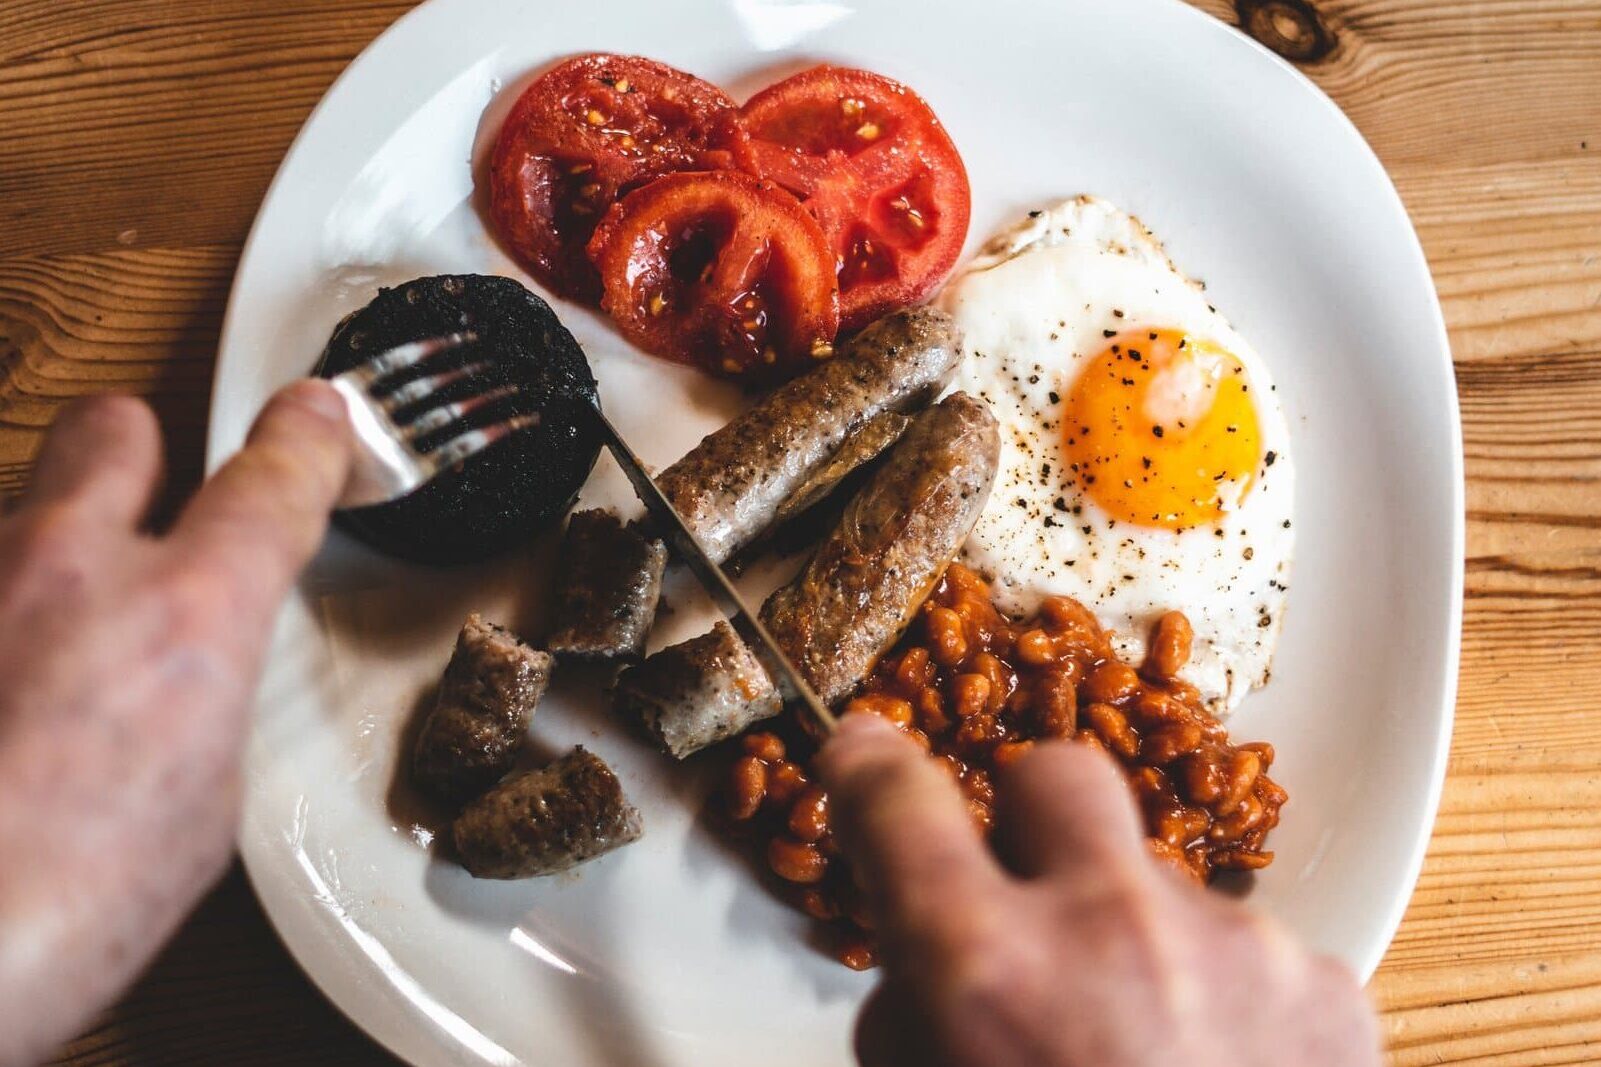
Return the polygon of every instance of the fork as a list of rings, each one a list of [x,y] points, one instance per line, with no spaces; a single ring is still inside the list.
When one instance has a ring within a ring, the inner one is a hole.
[[[340,510],[396,500],[501,440],[540,421],[539,413],[517,415],[483,427],[466,429],[425,450],[417,442],[457,426],[471,413],[519,392],[515,385],[501,385],[459,400],[430,404],[447,387],[487,368],[488,363],[474,362],[421,377],[389,390],[385,387],[402,373],[417,368],[437,356],[477,341],[477,335],[469,331],[407,343],[387,350],[329,380],[345,402],[358,445],[350,479],[338,503]]]

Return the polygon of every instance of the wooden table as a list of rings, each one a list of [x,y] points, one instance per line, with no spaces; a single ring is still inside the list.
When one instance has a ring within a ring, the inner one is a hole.
[[[1355,120],[1393,174],[1426,246],[1451,330],[1465,425],[1469,534],[1461,696],[1449,778],[1427,865],[1403,926],[1373,984],[1396,1064],[1546,1065],[1601,1062],[1601,715],[1601,466],[1601,6],[1592,0],[1323,0],[1197,0],[1207,11],[1250,30],[1296,60]],[[18,493],[52,413],[69,397],[109,389],[148,395],[163,416],[173,457],[172,499],[191,489],[199,471],[215,340],[235,258],[267,182],[301,122],[346,61],[408,6],[400,0],[6,0],[0,7],[0,498]],[[71,1064],[352,1064],[392,1062],[314,993],[281,949],[237,870],[212,894],[137,988],[62,1056]]]

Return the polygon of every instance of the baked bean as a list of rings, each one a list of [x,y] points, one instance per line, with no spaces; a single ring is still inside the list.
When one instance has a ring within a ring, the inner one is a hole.
[[[919,728],[930,735],[944,733],[952,724],[952,718],[946,708],[943,697],[939,690],[932,686],[925,686],[919,690],[914,703],[915,721]]]
[[[1189,660],[1193,636],[1193,630],[1186,616],[1180,612],[1170,611],[1162,615],[1154,626],[1145,666],[1148,673],[1159,679],[1172,679]]]
[[[1140,757],[1143,761],[1156,766],[1165,766],[1179,757],[1195,750],[1202,742],[1201,730],[1193,724],[1182,723],[1162,727],[1142,738],[1140,749]]]
[[[936,760],[959,784],[968,767],[962,759],[953,753],[948,752],[935,756]]]
[[[975,572],[969,568],[960,564],[953,564],[946,571],[944,582],[950,593],[955,597],[966,595],[987,605],[990,601],[991,593],[989,585]]]
[[[814,845],[783,836],[772,838],[768,848],[768,859],[770,867],[781,879],[800,884],[814,884],[822,880],[827,868],[827,861]]]
[[[971,797],[968,801],[969,812],[977,829],[983,834],[987,834],[993,827],[993,809],[988,805]]]
[[[1192,684],[1176,678],[1166,681],[1166,688],[1169,695],[1188,707],[1199,707],[1201,702],[1199,690]]]
[[[970,665],[971,669],[989,679],[990,689],[986,703],[986,711],[992,715],[999,714],[1016,687],[1017,675],[992,653],[980,652],[973,657]]]
[[[835,956],[844,965],[856,971],[864,971],[876,967],[878,960],[876,949],[872,943],[865,939],[851,939],[841,945]]]
[[[875,714],[887,719],[899,727],[905,728],[911,725],[914,719],[914,709],[908,700],[885,693],[870,693],[851,698],[847,703],[844,710],[844,714]]]
[[[1085,697],[1092,701],[1105,704],[1112,704],[1133,696],[1141,690],[1137,672],[1127,665],[1116,661],[1107,661],[1094,669],[1086,678],[1081,688]]]
[[[914,726],[908,726],[903,731],[907,736],[926,752],[932,752],[932,740],[926,733]]]
[[[1240,805],[1253,790],[1261,769],[1260,759],[1254,751],[1240,750],[1233,753],[1229,760],[1225,770],[1226,782],[1219,810],[1228,811]]]
[[[1103,634],[1094,614],[1076,600],[1061,596],[1050,596],[1043,599],[1040,606],[1040,612],[1047,624],[1056,632],[1083,632],[1098,638]]]
[[[1071,736],[1076,729],[1077,719],[1077,701],[1075,685],[1068,673],[1060,670],[1051,670],[1042,673],[1036,682],[1035,699],[1038,710],[1038,722],[1041,735],[1048,738],[1065,738]]]
[[[928,648],[920,646],[913,646],[902,656],[895,670],[895,677],[901,692],[912,693],[932,684],[936,675],[936,667],[932,662]]]
[[[1191,709],[1168,694],[1157,690],[1145,689],[1140,692],[1132,703],[1132,711],[1144,725],[1194,723],[1196,716]]]
[[[1108,752],[1107,747],[1093,730],[1081,728],[1075,736],[1075,743],[1082,745],[1087,749],[1104,753]]]
[[[768,776],[767,790],[768,796],[780,809],[786,810],[810,783],[809,779],[797,764],[787,761],[782,761],[772,767]]]
[[[1107,703],[1092,703],[1082,710],[1081,715],[1108,748],[1126,760],[1132,760],[1139,751],[1140,739],[1121,711]]]
[[[1023,631],[1017,638],[1014,648],[1016,656],[1021,663],[1033,667],[1042,667],[1052,665],[1061,660],[1063,656],[1051,634],[1040,628]]]
[[[1262,821],[1266,811],[1260,801],[1253,795],[1247,797],[1238,809],[1215,820],[1207,833],[1208,840],[1217,843],[1230,843],[1239,841]]]
[[[956,730],[955,741],[960,750],[973,755],[983,755],[1007,738],[1006,728],[996,716],[986,713],[981,713],[963,720]]]
[[[1213,809],[1223,797],[1227,783],[1224,769],[1212,753],[1202,751],[1191,754],[1178,761],[1175,768],[1183,787],[1183,792],[1191,802]]]
[[[1210,857],[1211,864],[1216,868],[1228,870],[1254,870],[1264,868],[1272,862],[1275,853],[1243,848],[1231,848],[1213,852]]]
[[[814,888],[803,891],[799,896],[800,907],[808,916],[821,921],[830,921],[838,918],[841,913],[840,905],[831,895]]]
[[[809,843],[817,843],[829,830],[828,811],[828,796],[820,787],[812,786],[803,791],[791,807],[787,823],[788,829],[798,840]]]
[[[963,673],[955,676],[951,683],[952,693],[952,706],[958,718],[965,719],[984,711],[988,707],[991,690],[991,681],[986,675],[975,673]]]
[[[968,656],[968,643],[961,617],[954,610],[934,605],[925,612],[925,624],[931,658],[941,666],[954,666]]]
[[[733,764],[729,795],[729,815],[739,822],[756,816],[767,793],[768,775],[768,766],[754,755],[745,755]]]
[[[1174,803],[1167,805],[1151,817],[1152,832],[1156,838],[1181,849],[1206,833],[1212,821],[1206,812]]]
[[[981,768],[971,768],[964,776],[961,782],[962,791],[970,798],[986,804],[993,804],[995,799],[995,789],[991,775]]]
[[[743,741],[744,752],[765,763],[774,763],[785,758],[786,751],[784,743],[775,733],[763,731],[747,735]]]
[[[1266,742],[1253,742],[1237,746],[1243,751],[1249,751],[1257,754],[1261,769],[1265,771],[1270,768],[1276,754],[1274,746]]]
[[[1032,740],[1006,742],[998,745],[994,751],[992,759],[997,767],[1005,767],[1009,766],[1028,753],[1036,743]]]

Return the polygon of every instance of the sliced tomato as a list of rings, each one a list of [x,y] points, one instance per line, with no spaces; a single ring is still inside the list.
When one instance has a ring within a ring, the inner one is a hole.
[[[676,173],[643,185],[618,201],[595,231],[589,253],[604,283],[603,305],[626,337],[646,351],[730,377],[780,378],[829,355],[838,324],[838,296],[834,258],[818,224],[793,195],[775,185],[736,171]]]
[[[907,87],[872,72],[821,65],[780,82],[753,96],[740,111],[741,138],[731,144],[745,170],[779,183],[799,197],[819,222],[837,259],[843,330],[855,330],[890,310],[925,299],[953,268],[966,236],[970,211],[970,191],[964,165],[954,144],[928,105]]]
[[[732,164],[729,154],[714,147],[719,115],[732,116],[733,102],[720,89],[685,72],[644,58],[592,53],[569,59],[538,77],[521,95],[499,132],[491,158],[489,178],[490,209],[497,231],[514,254],[542,284],[559,295],[592,303],[600,298],[601,282],[585,252],[596,224],[618,197],[650,178],[679,170],[713,168]]]

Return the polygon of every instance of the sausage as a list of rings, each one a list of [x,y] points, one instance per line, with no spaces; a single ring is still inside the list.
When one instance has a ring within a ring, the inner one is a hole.
[[[633,524],[625,526],[614,513],[596,509],[572,514],[561,548],[556,581],[557,627],[545,642],[553,654],[580,659],[636,658],[641,654],[655,615],[668,554],[664,542],[644,536]]]
[[[911,424],[911,417],[900,412],[886,411],[872,419],[851,435],[831,457],[798,487],[792,495],[781,504],[775,513],[773,524],[776,528],[806,512],[832,494],[853,474],[861,471],[889,449]]]
[[[760,616],[774,638],[825,703],[833,704],[848,696],[906,627],[972,529],[987,500],[999,461],[1001,444],[998,424],[983,402],[959,391],[917,417],[883,464],[847,506],[841,521],[798,576],[766,599]]]
[[[567,869],[638,839],[643,832],[639,812],[628,802],[613,771],[595,755],[580,746],[548,766],[511,777],[467,806],[453,822],[452,835],[458,857],[469,872],[479,878],[511,879],[550,874]]]
[[[961,360],[959,335],[949,314],[922,306],[887,315],[844,344],[838,355],[774,391],[755,407],[712,434],[658,477],[657,484],[714,561],[721,563],[772,525],[781,505],[830,460],[852,434],[885,411],[908,411],[923,406],[942,390]]]
[[[720,620],[711,631],[653,654],[642,663],[625,671],[617,682],[614,697],[616,710],[629,717],[638,717],[664,750],[679,760],[707,746],[737,734],[754,723],[778,714],[783,704],[768,675],[729,624]]]
[[[525,742],[529,722],[549,682],[553,661],[548,653],[530,648],[505,628],[486,622],[476,612],[466,620],[444,673],[434,705],[419,734],[413,760],[413,777],[422,788],[442,799],[459,802],[489,787],[509,770]]]

